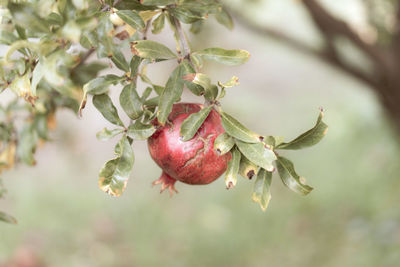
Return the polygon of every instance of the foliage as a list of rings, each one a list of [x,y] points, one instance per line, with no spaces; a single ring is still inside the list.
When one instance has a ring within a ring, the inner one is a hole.
[[[0,43],[7,46],[7,52],[0,60],[0,91],[9,90],[15,92],[15,100],[0,108],[1,114],[0,135],[1,139],[0,170],[11,168],[15,161],[35,165],[34,155],[38,142],[49,140],[48,133],[55,125],[54,115],[59,108],[67,108],[82,115],[88,96],[92,97],[93,104],[104,118],[117,128],[103,130],[96,135],[101,141],[120,135],[120,140],[115,147],[116,157],[106,162],[100,172],[99,185],[102,190],[113,196],[120,196],[124,190],[133,167],[134,157],[132,146],[136,140],[145,140],[156,130],[150,122],[156,118],[160,124],[168,123],[167,119],[174,103],[180,101],[184,88],[205,99],[204,109],[186,119],[181,130],[183,140],[191,139],[213,108],[220,113],[226,133],[218,141],[216,148],[220,153],[232,152],[233,157],[226,175],[227,188],[234,188],[242,159],[257,167],[257,176],[253,197],[265,211],[269,201],[270,172],[274,171],[275,160],[283,181],[291,189],[298,192],[298,188],[308,188],[300,192],[306,194],[311,190],[296,173],[292,163],[287,159],[278,157],[277,149],[298,149],[313,145],[320,141],[326,132],[326,126],[322,121],[322,110],[315,127],[292,141],[285,143],[272,136],[263,136],[251,131],[223,110],[220,103],[226,93],[225,89],[238,84],[238,78],[234,76],[229,82],[214,84],[206,73],[202,73],[203,61],[208,60],[231,66],[245,63],[251,55],[245,50],[230,50],[214,47],[191,51],[188,39],[180,23],[191,24],[191,32],[200,32],[203,19],[213,17],[230,30],[233,26],[231,17],[217,0],[138,0],[117,1],[32,0],[27,2],[13,1],[4,1],[1,11]],[[154,84],[146,75],[147,65],[167,60],[178,62],[164,86]],[[154,34],[160,33],[167,24],[173,30],[176,46],[175,51],[161,43],[147,39],[149,29]],[[119,99],[120,105],[131,121],[124,122],[108,94],[112,85],[122,86]],[[118,74],[98,75],[111,62],[118,70]],[[136,87],[138,78],[149,85],[140,97]],[[97,56],[96,60],[86,61],[94,52]]]

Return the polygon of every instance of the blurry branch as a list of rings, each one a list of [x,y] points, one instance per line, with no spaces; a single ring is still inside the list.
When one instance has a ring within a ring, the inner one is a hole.
[[[398,2],[397,11],[394,10],[396,18],[395,30],[390,39],[392,43],[388,46],[383,46],[376,42],[372,43],[366,42],[344,21],[334,16],[316,0],[300,0],[323,37],[324,45],[321,49],[314,48],[298,40],[270,27],[264,25],[260,25],[251,18],[243,15],[243,11],[231,9],[230,11],[239,23],[248,29],[260,35],[278,40],[292,48],[309,55],[313,56],[355,78],[367,84],[379,97],[384,108],[400,134],[400,92],[400,0],[395,0]],[[349,63],[343,59],[336,42],[340,39],[345,39],[349,41],[369,59],[373,67],[372,71],[365,71]]]
[[[323,7],[315,0],[303,0],[304,5],[309,12],[315,24],[319,29],[324,36],[327,41],[331,43],[336,36],[341,36],[346,38],[350,41],[367,55],[371,58],[370,59],[379,64],[384,64],[384,56],[382,52],[376,45],[367,43],[362,40],[357,33],[356,33],[349,27],[347,23],[333,16]]]
[[[308,55],[316,57],[328,64],[332,65],[348,74],[350,74],[363,82],[364,82],[371,86],[375,86],[377,83],[366,74],[350,65],[346,63],[339,57],[335,47],[333,44],[333,40],[329,36],[329,42],[326,49],[317,49],[310,46],[301,41],[273,28],[268,26],[263,26],[242,15],[242,12],[237,12],[234,10],[230,9],[230,12],[241,25],[252,31],[257,34],[269,37],[279,41],[288,46],[292,48]]]

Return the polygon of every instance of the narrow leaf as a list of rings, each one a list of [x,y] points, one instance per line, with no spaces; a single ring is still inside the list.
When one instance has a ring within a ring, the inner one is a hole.
[[[211,111],[213,107],[214,106],[209,106],[204,108],[198,112],[192,114],[184,120],[182,124],[181,123],[180,135],[182,139],[184,142],[188,141],[193,138],[193,137],[206,119]]]
[[[235,76],[233,76],[230,80],[225,83],[219,82],[218,83],[219,86],[223,88],[228,88],[239,85],[240,84],[239,82],[239,78]]]
[[[192,81],[185,80],[184,82],[187,88],[194,94],[198,96],[204,95],[204,91],[205,91],[202,86],[192,82]],[[191,64],[187,61],[189,60],[185,60],[183,61],[184,71],[183,75],[185,78],[188,74],[189,76],[187,77],[191,77],[194,76],[190,74],[195,74],[195,71]]]
[[[130,84],[125,86],[121,92],[119,99],[120,103],[121,106],[130,119],[135,120],[139,118],[143,113],[142,105],[141,100],[136,90],[136,86],[134,82]]]
[[[220,115],[221,115],[222,123],[223,127],[228,134],[244,142],[251,143],[257,143],[261,141],[260,136],[261,138],[263,137],[259,135],[252,131],[248,129],[238,121],[234,118],[228,114],[224,112],[221,112]]]
[[[116,136],[124,131],[123,129],[115,129],[109,130],[106,128],[102,128],[104,129],[96,134],[96,138],[101,141],[107,141]]]
[[[235,140],[236,143],[241,153],[242,152],[243,153],[245,157],[258,166],[259,166],[265,169],[270,172],[274,170],[273,164],[272,163],[276,160],[276,156],[274,152],[269,148],[261,142],[257,143],[246,143],[239,140]]]
[[[235,143],[234,139],[226,133],[222,133],[215,139],[214,144],[214,148],[217,152],[218,154],[223,155],[230,151],[233,147]]]
[[[31,87],[32,95],[35,96],[36,96],[36,92],[37,86],[44,76],[44,70],[40,62],[38,62],[38,63],[35,67],[35,68],[32,73],[32,78]]]
[[[124,127],[123,123],[119,117],[117,110],[113,104],[111,98],[106,94],[100,94],[102,95],[97,95],[93,96],[93,100],[92,100],[94,105],[103,116],[106,119],[110,122],[116,125]]]
[[[168,116],[172,109],[172,105],[179,100],[182,94],[183,88],[183,80],[181,79],[183,70],[182,64],[175,68],[168,80],[164,90],[160,98],[159,109],[157,115],[158,121],[163,125],[167,120]]]
[[[261,168],[257,174],[257,178],[255,182],[253,191],[252,196],[252,200],[257,203],[259,203],[262,210],[265,211],[267,208],[271,198],[270,189],[270,187],[272,179],[272,172],[269,172]]]
[[[171,14],[172,12],[173,16],[180,20],[182,22],[186,24],[191,24],[196,22],[197,21],[204,19],[201,15],[187,8],[184,8],[179,7],[171,9]]]
[[[99,185],[100,189],[109,194],[113,196],[121,196],[125,189],[131,172],[133,167],[134,161],[134,154],[131,146],[127,137],[125,135],[115,147],[115,152],[117,157],[105,163],[99,174]]]
[[[140,98],[142,102],[145,102],[152,92],[154,90],[150,87],[147,87],[142,94],[141,98]]]
[[[116,12],[117,14],[122,20],[135,29],[142,30],[145,26],[145,24],[142,18],[136,11],[130,10],[120,10]]]
[[[277,162],[277,169],[283,183],[290,189],[295,192],[303,195],[307,195],[309,193],[313,190],[313,188],[303,183],[304,179],[297,174],[291,161],[283,157],[278,157]]]
[[[133,54],[146,59],[158,60],[163,59],[167,60],[168,59],[172,59],[177,57],[169,48],[162,44],[154,41],[148,40],[140,40],[131,43],[131,50]]]
[[[17,220],[13,217],[5,213],[0,211],[0,221],[7,222],[5,223],[17,224]]]
[[[35,159],[34,158],[34,153],[36,149],[36,145],[38,140],[38,136],[37,133],[32,126],[33,125],[25,124],[21,132],[19,133],[17,151],[17,155],[19,159],[23,162],[28,165],[35,165],[36,163]]]
[[[130,67],[124,56],[117,46],[114,46],[112,50],[112,55],[111,59],[112,61],[115,65],[117,67],[125,72],[129,72],[130,68]]]
[[[0,30],[0,44],[10,45],[16,41],[19,39],[12,33],[8,31],[2,30]]]
[[[237,181],[237,176],[239,169],[240,164],[241,154],[237,149],[238,148],[234,148],[232,151],[232,158],[228,163],[227,172],[226,170],[225,178],[226,189],[231,189],[236,185]]]
[[[144,124],[139,121],[136,121],[136,122],[128,127],[127,135],[133,139],[136,140],[144,140],[148,138],[153,135],[153,134],[156,130],[156,128],[151,124]]]
[[[143,5],[149,5],[164,6],[172,4],[176,3],[175,2],[175,0],[140,0],[140,3]]]
[[[216,20],[222,25],[224,25],[227,29],[232,30],[234,26],[233,23],[232,17],[230,15],[225,9],[221,8],[219,12],[214,16],[216,16]]]
[[[161,13],[153,22],[152,25],[152,32],[153,34],[157,34],[161,32],[163,30],[165,23],[165,13]]]
[[[115,84],[114,85],[123,80],[124,79],[120,77],[115,75],[110,74],[104,76],[98,77],[90,81],[83,86],[83,91],[88,94],[92,94],[94,95],[99,94],[103,94],[108,91],[108,87],[113,84]]]
[[[282,143],[276,147],[279,149],[296,150],[309,147],[314,145],[320,142],[326,134],[328,129],[328,126],[322,121],[323,115],[324,115],[322,110],[321,110],[315,126],[311,129],[302,134],[293,140],[287,143]]]
[[[25,3],[17,4],[10,1],[8,4],[8,8],[12,15],[14,19],[13,20],[17,25],[21,27],[35,32],[39,32],[46,33],[50,32],[47,21],[38,16],[35,11],[35,7],[31,4]]]
[[[131,60],[130,63],[130,77],[133,78],[138,74],[139,67],[141,62],[142,62],[142,58],[138,57],[139,56],[134,55]]]
[[[239,174],[243,177],[248,179],[252,179],[253,176],[257,174],[259,168],[258,167],[258,166],[249,160],[244,156],[242,156],[241,159],[240,163]]]
[[[211,84],[211,80],[209,76],[205,74],[201,73],[190,73],[192,74],[188,74],[183,77],[184,80],[201,86],[204,90],[201,90],[205,92],[204,94],[206,99],[211,100],[215,100],[218,94],[218,89],[215,85]]]
[[[243,50],[227,50],[220,48],[208,48],[203,50],[192,53],[199,56],[200,56],[204,59],[213,61],[227,65],[232,65],[230,66],[239,65],[244,63],[249,59],[250,55],[248,51]]]

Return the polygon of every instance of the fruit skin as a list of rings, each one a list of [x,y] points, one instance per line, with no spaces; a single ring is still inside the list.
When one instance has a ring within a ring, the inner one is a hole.
[[[209,184],[221,176],[226,170],[228,161],[231,159],[231,154],[227,153],[223,155],[219,155],[213,148],[214,141],[224,130],[221,123],[220,115],[214,110],[211,111],[207,118],[192,139],[185,142],[180,139],[180,128],[183,121],[191,114],[200,111],[203,105],[194,103],[178,103],[173,105],[173,109],[168,118],[168,122],[164,126],[160,126],[157,130],[148,140],[148,146],[150,154],[153,159],[161,168],[164,172],[159,179],[152,184],[157,184],[162,183],[162,190],[169,188],[171,194],[175,189],[171,183],[171,178],[187,184],[198,185]],[[153,123],[158,126],[156,119]]]

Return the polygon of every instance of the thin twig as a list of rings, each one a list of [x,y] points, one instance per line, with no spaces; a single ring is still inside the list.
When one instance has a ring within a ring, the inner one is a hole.
[[[86,62],[86,60],[97,50],[94,48],[90,48],[80,59],[79,63],[74,67],[73,67],[72,71],[73,71],[80,66]]]
[[[182,47],[183,58],[185,58],[189,60],[190,62],[190,52],[191,54],[190,48],[187,41],[181,25],[179,21],[179,20],[174,17],[175,24],[178,32],[180,41],[181,41]]]
[[[151,24],[151,20],[153,19],[149,19],[146,23],[146,24],[143,30],[142,37],[143,40],[147,40],[147,34]]]

